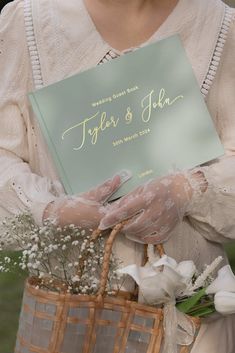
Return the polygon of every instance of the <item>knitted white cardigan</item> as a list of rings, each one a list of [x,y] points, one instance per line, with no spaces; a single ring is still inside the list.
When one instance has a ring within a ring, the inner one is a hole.
[[[29,208],[39,223],[42,218],[42,213],[47,203],[63,193],[63,189],[59,181],[25,94],[31,90],[54,82],[98,64],[109,53],[110,57],[123,54],[110,47],[98,33],[84,5],[82,0],[49,0],[31,1],[16,0],[4,9],[0,17],[0,70],[1,74],[0,95],[0,214],[1,218]],[[218,243],[235,238],[235,86],[235,30],[234,11],[225,6],[220,0],[179,0],[178,5],[156,33],[145,44],[179,32],[202,92],[206,96],[207,104],[227,153],[224,157],[210,165],[202,167],[209,184],[208,190],[200,198],[196,198],[185,221],[176,227],[171,238],[165,245],[166,252],[178,260],[192,258],[198,266],[210,261],[219,254],[224,252]],[[126,264],[140,261],[140,246],[122,237],[116,244]]]

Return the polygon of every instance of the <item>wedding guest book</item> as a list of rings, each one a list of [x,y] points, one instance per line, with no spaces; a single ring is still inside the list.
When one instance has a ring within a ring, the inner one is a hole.
[[[223,155],[224,151],[200,91],[192,69],[178,35],[153,43],[104,64],[100,65],[29,94],[30,100],[37,117],[67,194],[75,194],[86,191],[123,170],[132,172],[132,178],[124,184],[112,198],[112,200],[128,192],[149,179],[167,174],[176,169],[186,169],[191,168]]]

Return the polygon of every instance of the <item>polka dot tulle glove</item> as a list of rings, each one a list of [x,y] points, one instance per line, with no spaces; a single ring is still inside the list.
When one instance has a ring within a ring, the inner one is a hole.
[[[106,211],[105,203],[113,193],[115,193],[124,182],[131,177],[126,172],[122,172],[109,180],[89,191],[76,196],[66,196],[59,198],[48,204],[44,212],[43,220],[49,219],[61,227],[69,224],[73,224],[84,229],[88,229],[91,231],[97,228]]]
[[[178,172],[165,177],[158,178],[150,181],[145,184],[140,186],[111,205],[106,214],[99,225],[100,229],[107,229],[122,221],[131,217],[132,218],[123,229],[124,234],[131,239],[143,243],[150,243],[155,244],[166,241],[174,227],[182,220],[187,211],[188,206],[207,189],[207,182],[202,171],[196,171],[192,172]]]

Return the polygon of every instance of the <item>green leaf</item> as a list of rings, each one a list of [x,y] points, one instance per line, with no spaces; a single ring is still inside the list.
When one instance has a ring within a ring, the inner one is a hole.
[[[194,306],[188,313],[190,315],[191,315],[191,311],[192,312],[203,309],[204,308],[214,307],[214,301],[212,300],[208,300],[210,301],[207,301],[200,303],[199,304]]]
[[[187,314],[190,311],[192,311],[193,307],[199,302],[202,297],[206,295],[206,288],[203,288],[194,295],[191,297],[187,299],[183,302],[180,303],[176,305],[177,309],[182,312]]]
[[[209,315],[215,312],[215,308],[212,306],[210,307],[206,307],[190,312],[191,313],[187,315],[198,317],[204,317]]]

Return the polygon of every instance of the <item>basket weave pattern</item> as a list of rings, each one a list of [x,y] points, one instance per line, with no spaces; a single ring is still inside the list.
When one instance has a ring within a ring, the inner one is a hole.
[[[97,296],[79,295],[51,292],[35,288],[28,279],[25,287],[15,353],[160,353],[163,345],[163,309],[141,304],[124,298],[105,296],[104,294],[107,277],[109,257],[114,239],[122,227],[120,226],[114,228],[107,242],[105,253],[100,289]],[[190,353],[191,346],[181,346],[178,351],[182,353]],[[100,234],[96,231],[95,238]]]
[[[162,310],[143,305],[121,298],[117,298],[105,297],[101,307],[96,297],[71,295],[69,294],[60,295],[56,293],[49,293],[42,290],[37,290],[28,283],[25,289],[17,343],[15,353],[29,353],[33,352],[44,353],[54,353],[58,352],[63,353],[103,353],[107,352],[118,353],[146,352],[151,353],[157,353],[161,344],[162,336]]]

